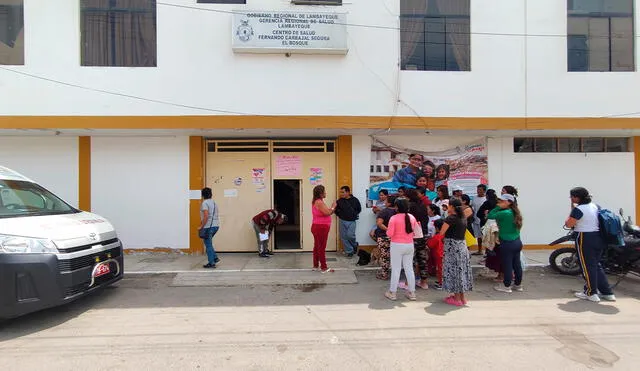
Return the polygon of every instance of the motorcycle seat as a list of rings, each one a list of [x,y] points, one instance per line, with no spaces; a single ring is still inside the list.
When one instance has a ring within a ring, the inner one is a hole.
[[[623,230],[631,235],[636,236],[634,237],[640,238],[640,227],[626,223],[624,224]]]
[[[640,228],[633,226],[635,227],[626,227],[625,226],[624,231],[635,237],[640,238]]]

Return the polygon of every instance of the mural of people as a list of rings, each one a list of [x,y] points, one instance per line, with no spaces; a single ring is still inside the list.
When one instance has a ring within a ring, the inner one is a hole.
[[[372,202],[376,202],[380,190],[385,189],[392,195],[397,196],[400,189],[425,188],[426,194],[431,200],[436,199],[437,195],[435,191],[440,185],[461,187],[466,195],[475,196],[478,184],[488,184],[488,166],[486,145],[484,139],[479,141],[437,152],[426,152],[415,148],[409,149],[401,149],[386,144],[378,140],[374,140],[371,153],[370,180],[370,187],[368,194]]]

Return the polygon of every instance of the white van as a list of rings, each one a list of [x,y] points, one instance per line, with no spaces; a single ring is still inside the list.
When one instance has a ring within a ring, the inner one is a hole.
[[[31,180],[7,168],[0,166],[0,319],[16,317],[24,314],[67,303],[89,293],[118,281],[123,278],[123,247],[112,225],[105,219],[97,215],[76,209]]]

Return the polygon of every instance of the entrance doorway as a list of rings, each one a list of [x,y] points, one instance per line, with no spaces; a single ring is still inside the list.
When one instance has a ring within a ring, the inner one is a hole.
[[[216,251],[225,252],[257,252],[256,236],[250,222],[253,217],[262,211],[277,207],[289,217],[287,224],[277,226],[270,239],[270,246],[274,251],[311,252],[313,248],[313,237],[311,233],[312,214],[311,195],[315,186],[321,184],[326,188],[328,202],[336,199],[336,164],[335,141],[327,139],[298,139],[294,140],[266,139],[231,139],[217,140],[213,139],[206,142],[206,162],[205,185],[213,189],[213,196],[219,208],[220,228],[214,239]],[[327,243],[327,251],[336,251],[337,229],[334,222]]]
[[[301,188],[301,179],[276,179],[273,183],[273,193],[274,207],[287,216],[287,222],[280,225],[276,226],[274,234],[274,250],[291,250],[302,249],[301,232],[301,215],[300,210]]]

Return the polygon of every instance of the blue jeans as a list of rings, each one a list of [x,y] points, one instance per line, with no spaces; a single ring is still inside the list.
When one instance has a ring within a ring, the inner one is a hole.
[[[356,249],[358,248],[358,244],[356,240],[356,221],[346,221],[341,219],[339,220],[340,232],[340,237],[343,244],[345,254],[354,254]]]
[[[510,287],[512,283],[512,278],[515,272],[515,280],[514,284],[517,286],[521,285],[523,277],[523,269],[521,261],[521,253],[523,245],[520,239],[510,241],[501,241],[500,246],[500,258],[504,275],[504,282],[505,287]]]
[[[215,227],[206,228],[207,237],[203,239],[204,241],[206,251],[208,259],[208,263],[213,265],[218,258],[213,246],[212,239],[219,229],[216,225]]]

